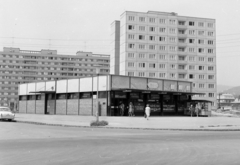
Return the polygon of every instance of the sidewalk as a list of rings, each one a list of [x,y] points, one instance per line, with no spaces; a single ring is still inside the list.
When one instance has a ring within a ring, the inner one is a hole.
[[[103,120],[108,121],[109,125],[104,127],[109,128],[114,128],[137,129],[145,129],[168,130],[199,130],[232,131],[240,131],[240,117],[227,117],[223,116],[219,117],[215,116],[211,117],[188,117],[183,116],[155,117],[150,117],[149,121],[142,117],[103,117],[99,116],[99,120]],[[90,122],[96,120],[96,117],[92,116],[81,116],[59,115],[51,115],[29,114],[18,114],[17,112],[15,119],[17,122],[38,124],[55,125],[63,126],[84,127],[90,127]]]

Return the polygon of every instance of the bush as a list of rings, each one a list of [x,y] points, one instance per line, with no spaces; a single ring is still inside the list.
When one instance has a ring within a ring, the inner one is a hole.
[[[108,125],[108,122],[106,121],[97,121],[99,122],[95,121],[92,121],[90,124],[90,126],[104,126]]]

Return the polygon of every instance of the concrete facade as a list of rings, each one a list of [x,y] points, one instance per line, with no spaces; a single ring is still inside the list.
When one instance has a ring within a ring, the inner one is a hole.
[[[94,54],[91,52],[85,52],[79,51],[74,55],[63,55],[57,54],[57,50],[43,50],[39,51],[25,50],[21,50],[18,48],[9,48],[5,47],[0,53],[0,90],[1,88],[0,97],[0,105],[4,105],[8,104],[12,102],[16,103],[18,98],[18,84],[33,82],[37,82],[46,81],[66,79],[79,77],[83,77],[92,76],[96,75],[96,69],[95,65],[102,65],[100,72],[102,74],[109,74],[109,67],[110,59],[109,55]]]
[[[189,81],[193,82],[193,92],[205,93],[205,95],[198,95],[194,96],[194,99],[203,99],[212,101],[213,108],[217,107],[216,76],[216,28],[215,19],[180,16],[176,13],[170,13],[150,11],[146,13],[126,11],[120,16],[120,24],[118,21],[114,21],[112,25],[112,40],[117,44],[120,40],[120,48],[118,53],[115,45],[114,49],[111,53],[111,59],[115,59],[115,61],[110,63],[110,68],[116,68],[113,70],[119,70],[119,74],[122,75],[146,77],[166,79]],[[119,57],[118,63],[115,62]]]

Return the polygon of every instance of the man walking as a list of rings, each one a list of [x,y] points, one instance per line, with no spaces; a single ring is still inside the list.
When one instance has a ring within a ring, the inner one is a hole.
[[[149,104],[147,104],[145,109],[145,113],[147,120],[149,120],[150,114],[150,109]]]

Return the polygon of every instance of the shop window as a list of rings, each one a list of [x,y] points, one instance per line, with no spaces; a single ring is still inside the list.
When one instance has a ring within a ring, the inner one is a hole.
[[[57,94],[57,99],[59,100],[66,99],[66,94]]]
[[[27,100],[27,96],[21,96],[20,95],[19,100]]]
[[[67,99],[79,99],[79,93],[68,93],[67,95]]]
[[[29,95],[28,98],[28,100],[36,100],[36,95]]]
[[[44,98],[44,96],[42,95],[36,95],[36,100],[43,100]]]
[[[80,99],[88,99],[92,98],[92,93],[88,92],[84,93],[80,93]]]
[[[103,91],[100,91],[99,94],[99,98],[107,98],[107,92]]]

